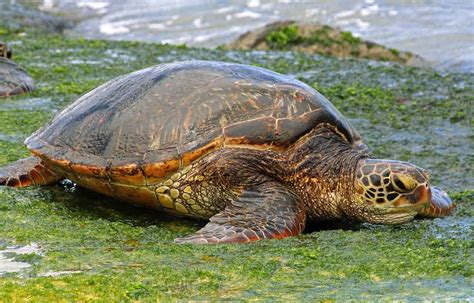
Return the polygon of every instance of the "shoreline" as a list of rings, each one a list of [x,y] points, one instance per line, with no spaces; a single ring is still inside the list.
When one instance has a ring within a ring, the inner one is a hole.
[[[293,16],[296,11],[290,10],[290,15],[285,18],[271,15],[258,0],[248,7],[239,2],[228,7],[224,4],[200,5],[189,13],[170,6],[164,15],[154,13],[157,8],[137,5],[132,5],[130,15],[127,11],[122,15],[118,10],[127,8],[131,4],[126,0],[122,2],[107,0],[96,5],[84,3],[80,5],[68,5],[60,1],[55,4],[39,6],[42,10],[41,14],[54,14],[56,18],[62,19],[62,23],[59,27],[66,37],[79,38],[83,37],[95,39],[153,42],[160,42],[178,45],[188,44],[189,47],[205,47],[210,49],[228,43],[247,31],[255,31],[278,20],[291,20],[292,16],[303,24],[327,24],[333,29],[344,28],[343,32],[350,32],[353,39],[367,40],[367,47],[352,51],[364,53],[372,53],[372,56],[391,60],[406,52],[402,49],[412,49],[418,41],[424,41],[422,45],[431,45],[436,42],[428,36],[411,34],[410,30],[420,30],[414,24],[406,29],[402,28],[390,34],[391,39],[379,39],[384,37],[383,32],[376,35],[370,31],[362,30],[350,25],[356,13],[371,19],[380,14],[379,18],[400,22],[402,15],[407,13],[404,9],[398,14],[386,3],[373,4],[372,1],[356,1],[347,7],[353,7],[354,11],[333,12],[334,16],[324,15],[322,11],[307,9],[315,14],[312,18],[297,15]],[[424,57],[426,62],[418,62],[414,64],[432,66],[441,72],[448,71],[474,73],[473,56],[469,57],[469,47],[460,48],[444,54],[440,51],[444,48],[434,45],[428,49],[440,53],[434,56],[420,45],[419,51],[411,51]],[[230,20],[220,25],[218,21],[195,17],[192,12],[197,10],[207,16],[215,16],[219,20],[225,17]],[[369,41],[382,41],[382,43],[375,43],[376,48],[394,49],[394,53],[381,54],[371,48],[374,43]],[[252,11],[258,11],[263,23],[249,17]],[[281,6],[289,9],[293,6],[300,7],[299,4],[275,4],[275,8]],[[372,29],[379,32],[388,25],[383,22]],[[38,4],[28,3],[30,12],[37,11]],[[2,8],[21,7],[19,4],[13,5],[4,4]],[[448,39],[446,35],[439,37],[439,44]],[[137,13],[143,13],[146,18],[142,21]],[[191,39],[201,37],[205,40],[197,42]],[[406,33],[407,37],[397,34],[400,30]],[[176,37],[178,32],[182,33],[183,40]],[[407,22],[415,22],[416,18],[408,18]],[[5,24],[9,24],[3,11],[2,18],[6,20]],[[444,33],[446,29],[440,26],[439,30]],[[463,38],[454,32],[453,37]],[[392,42],[402,39],[399,45]],[[445,47],[457,43],[445,43]],[[126,31],[120,34],[122,26]],[[419,13],[425,17],[425,11]],[[388,28],[385,30],[394,31],[395,29]],[[436,8],[439,3],[432,9],[437,12]],[[407,48],[406,43],[413,46]],[[35,15],[30,13],[30,19]]]

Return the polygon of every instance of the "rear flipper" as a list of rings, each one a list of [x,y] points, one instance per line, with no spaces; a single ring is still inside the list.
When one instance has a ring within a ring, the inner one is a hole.
[[[431,191],[432,197],[430,204],[424,209],[417,214],[422,217],[430,218],[434,218],[443,217],[447,216],[453,212],[456,206],[454,202],[450,199],[446,192],[445,192],[439,188],[435,187],[431,187]]]
[[[0,168],[0,186],[21,187],[36,185],[44,185],[51,184],[62,179],[61,176],[57,175],[54,171],[50,169],[42,162],[40,158],[32,156],[24,159],[21,159],[8,166]]]
[[[284,186],[276,182],[269,182],[244,190],[238,200],[234,201],[221,212],[210,218],[210,222],[200,230],[193,234],[175,240],[176,243],[210,244],[225,243],[242,243],[255,241],[263,239],[279,239],[300,234],[304,229],[306,221],[306,215],[303,203],[297,196]]]

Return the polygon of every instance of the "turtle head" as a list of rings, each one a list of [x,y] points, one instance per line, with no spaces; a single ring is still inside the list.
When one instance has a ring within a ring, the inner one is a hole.
[[[406,222],[414,218],[415,215],[429,204],[431,200],[431,191],[428,180],[428,173],[424,170],[414,165],[405,162],[388,160],[368,159],[364,159],[359,161],[356,172],[355,181],[355,187],[356,195],[355,202],[362,213],[359,217],[363,220],[372,223],[394,224]]]
[[[11,51],[7,44],[3,42],[0,42],[0,57],[11,58],[12,54],[11,55]]]

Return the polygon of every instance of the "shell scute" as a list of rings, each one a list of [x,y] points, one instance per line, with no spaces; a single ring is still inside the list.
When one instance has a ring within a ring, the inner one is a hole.
[[[275,140],[276,133],[275,130],[275,118],[271,117],[262,117],[247,121],[239,122],[228,126],[224,128],[224,133],[226,144],[234,144],[265,145],[272,144]]]
[[[224,136],[219,136],[214,138],[209,138],[208,140],[196,141],[187,144],[183,146],[180,150],[182,153],[182,166],[185,167],[192,163],[196,160],[204,156],[212,151],[223,147],[224,143]]]
[[[164,153],[160,154],[156,151],[153,153],[147,153],[144,158],[143,171],[146,177],[146,181],[148,185],[156,184],[162,181],[167,176],[171,173],[177,171],[181,166],[181,158],[176,148],[172,148],[168,150],[160,150]]]
[[[113,167],[108,170],[108,175],[111,181],[112,182],[117,183],[137,185],[146,185],[147,181],[142,169],[141,165],[133,163],[134,164],[130,164],[122,166],[117,166]]]

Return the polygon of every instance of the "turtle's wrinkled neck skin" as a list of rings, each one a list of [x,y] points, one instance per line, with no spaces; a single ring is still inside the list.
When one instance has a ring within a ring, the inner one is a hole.
[[[287,180],[298,194],[305,204],[309,220],[328,220],[342,218],[349,218],[364,222],[390,224],[396,224],[410,221],[429,204],[432,198],[432,189],[437,195],[441,195],[445,192],[430,187],[426,171],[412,164],[400,161],[377,159],[371,159],[367,150],[359,148],[350,144],[330,128],[322,128],[316,130],[304,137],[288,150],[286,156],[290,169]],[[436,200],[448,205],[452,203],[447,196]]]
[[[322,128],[314,131],[298,142],[286,153],[285,161],[290,163],[290,168],[288,181],[305,203],[309,220],[328,220],[346,217],[363,217],[361,210],[350,206],[355,200],[355,174],[359,160],[368,157],[368,151],[355,149],[330,128]]]

